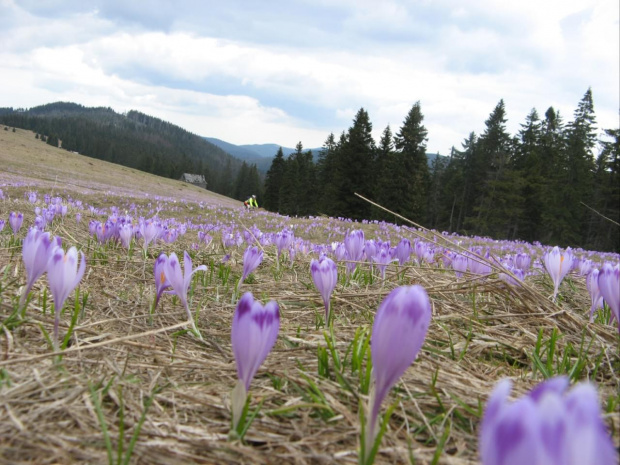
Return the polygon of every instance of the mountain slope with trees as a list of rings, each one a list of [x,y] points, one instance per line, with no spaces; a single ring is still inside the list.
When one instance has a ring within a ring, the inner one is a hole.
[[[240,199],[240,192],[250,188],[253,193],[261,194],[261,181],[255,168],[239,160],[202,138],[168,122],[132,110],[125,114],[119,114],[109,108],[89,108],[73,103],[59,102],[26,109],[0,108],[0,124],[32,130],[49,144],[58,145],[60,140],[63,148],[83,154],[90,157],[112,162],[162,176],[177,179],[185,172],[205,175],[209,190]],[[237,182],[244,182],[243,189],[239,188]]]

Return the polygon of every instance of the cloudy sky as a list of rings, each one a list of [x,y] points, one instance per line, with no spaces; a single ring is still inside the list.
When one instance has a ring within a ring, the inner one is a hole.
[[[275,143],[291,147],[301,140],[305,147],[320,147],[330,132],[346,131],[360,106],[369,112],[376,140],[388,123],[395,133],[413,104],[419,99],[429,134],[428,151],[447,154],[452,144],[458,147],[470,131],[483,132],[485,120],[502,97],[506,103],[509,130],[515,134],[533,106],[542,114],[552,105],[569,121],[588,86],[592,88],[598,124],[602,128],[619,127],[619,6],[617,0],[263,0],[0,0],[0,106],[29,107],[61,100],[92,106],[108,106],[120,112],[135,109],[171,122],[200,135],[215,137],[237,144]]]

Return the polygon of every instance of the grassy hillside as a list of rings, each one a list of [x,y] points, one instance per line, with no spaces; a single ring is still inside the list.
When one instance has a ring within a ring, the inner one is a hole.
[[[418,357],[388,394],[380,413],[393,406],[375,464],[478,464],[478,436],[485,403],[499,379],[510,378],[514,384],[513,397],[520,396],[545,379],[558,374],[569,376],[572,383],[588,380],[596,384],[606,427],[619,447],[620,364],[618,327],[609,323],[609,309],[600,310],[589,322],[590,299],[584,277],[573,271],[562,282],[556,302],[552,300],[553,284],[539,261],[546,250],[531,244],[444,235],[380,222],[352,222],[345,219],[283,217],[260,210],[245,211],[240,203],[186,184],[58,149],[35,139],[32,131],[0,131],[0,220],[8,220],[11,212],[22,212],[25,224],[14,234],[7,221],[0,233],[0,464],[117,463],[148,464],[357,464],[361,408],[369,405],[370,353],[378,343],[367,341],[380,303],[394,289],[415,284],[425,287],[431,302],[432,318]],[[238,379],[231,343],[231,325],[239,296],[248,291],[263,304],[272,299],[280,306],[280,329],[276,344],[250,383],[250,412],[259,410],[243,441],[230,437],[232,390]],[[46,275],[37,280],[23,306],[20,302],[27,280],[21,253],[28,228],[38,222],[37,215],[57,205],[67,210],[48,219],[45,230],[62,239],[63,248],[77,247],[85,256],[86,268],[76,293],[72,290],[59,317],[61,351],[54,351],[50,339],[54,326],[54,293]],[[338,258],[331,248],[351,230],[362,230],[366,238],[395,246],[403,239],[424,244],[434,255],[413,255],[401,265],[360,259],[357,263]],[[203,340],[193,335],[180,297],[163,292],[156,308],[155,260],[163,253],[183,256],[186,251],[196,266],[207,266],[190,280],[188,305]],[[310,261],[323,252],[337,261],[338,279],[330,304],[334,315],[332,340],[325,325],[323,302],[310,274]],[[491,255],[479,258],[490,269],[486,276],[470,271],[458,278],[445,258],[476,245]],[[532,266],[520,285],[507,284],[495,260],[519,251],[531,257]],[[149,243],[135,235],[128,249],[113,235],[104,235],[120,223],[134,227],[148,223],[163,227],[161,236]],[[250,242],[264,253],[260,266],[241,284],[244,252]],[[599,266],[604,261],[618,262],[618,255],[578,251]],[[404,345],[401,340],[386,341],[397,355]],[[290,245],[278,250],[277,243],[293,234]]]
[[[119,114],[108,108],[91,108],[72,103],[58,102],[25,110],[0,109],[0,124],[31,130],[40,135],[52,145],[58,146],[60,140],[64,148],[95,158],[108,161],[162,176],[177,179],[185,172],[204,175],[212,191],[231,196],[232,184],[242,162],[200,137],[177,126],[133,110],[125,114]]]

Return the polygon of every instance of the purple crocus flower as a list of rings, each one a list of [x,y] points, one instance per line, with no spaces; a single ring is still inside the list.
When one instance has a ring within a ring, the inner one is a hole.
[[[603,298],[601,295],[598,283],[599,271],[598,269],[594,268],[589,273],[586,278],[586,286],[590,295],[591,299],[590,322],[594,321],[594,312],[599,308],[603,308]]]
[[[480,258],[471,254],[468,258],[468,266],[471,273],[484,276],[491,274],[492,270],[491,266]],[[490,257],[488,251],[483,255],[481,250],[473,249],[472,251],[478,254],[478,255],[482,255],[487,259]]]
[[[527,272],[530,267],[531,261],[531,256],[525,253],[517,253],[514,260],[515,264],[515,267],[526,272]]]
[[[397,245],[395,249],[395,255],[398,259],[400,267],[402,266],[409,260],[411,252],[411,244],[409,240],[404,237]]]
[[[377,433],[377,420],[381,404],[391,388],[413,362],[422,346],[428,330],[431,318],[431,304],[425,289],[418,285],[396,288],[385,298],[378,308],[373,325],[371,339],[371,353],[373,368],[374,387],[371,397],[368,421],[366,427],[365,454],[370,451]]]
[[[161,225],[153,219],[141,221],[139,225],[139,231],[141,236],[143,240],[143,247],[146,252],[150,243],[150,242],[156,239],[161,231]]]
[[[376,255],[373,257],[373,261],[381,273],[382,279],[385,279],[385,273],[387,265],[394,260],[391,255],[389,249],[386,247],[380,247],[377,251]]]
[[[260,302],[255,300],[251,292],[247,292],[242,296],[237,305],[233,318],[231,337],[232,347],[237,367],[237,372],[239,381],[232,394],[233,428],[237,428],[246,400],[250,384],[258,369],[274,346],[278,335],[280,323],[279,306],[275,301],[270,301],[264,307]]]
[[[231,337],[232,347],[237,366],[238,379],[242,382],[247,392],[251,382],[257,371],[276,342],[280,324],[279,307],[275,301],[271,301],[263,306],[259,301],[255,300],[251,292],[247,292],[242,296],[237,305],[233,319]]]
[[[243,273],[241,278],[239,282],[239,285],[259,266],[262,261],[263,257],[263,251],[257,247],[253,247],[249,246],[246,250],[244,254],[243,261]]]
[[[617,463],[617,455],[602,419],[596,389],[588,383],[579,383],[566,393],[569,382],[566,377],[557,377],[545,381],[537,386],[528,394],[513,402],[507,401],[513,384],[506,379],[499,382],[488,400],[480,431],[479,450],[482,465],[518,464],[539,465],[578,465],[585,464],[612,465]]]
[[[457,278],[461,278],[464,272],[466,272],[468,267],[468,258],[461,254],[456,254],[452,260],[452,267],[454,270]]]
[[[345,237],[344,242],[345,248],[348,254],[348,258],[353,261],[360,261],[362,258],[364,250],[364,232],[361,230],[353,230],[348,233]]]
[[[50,289],[54,299],[55,314],[53,339],[55,347],[58,348],[58,330],[60,314],[66,300],[69,295],[77,286],[81,280],[84,274],[86,265],[84,255],[81,251],[81,260],[78,268],[78,252],[76,248],[72,247],[65,253],[60,246],[55,246],[50,255],[47,265],[47,275]]]
[[[612,317],[616,319],[619,333],[620,333],[620,265],[612,266],[610,263],[606,262],[600,270],[598,278],[598,285],[602,296],[604,300],[610,308],[612,312]]]
[[[155,262],[154,267],[154,276],[156,288],[156,298],[155,303],[153,308],[156,307],[161,296],[165,290],[171,287],[170,281],[167,279],[166,272],[166,268],[168,260],[168,256],[164,253],[161,253]]]
[[[23,214],[20,212],[11,212],[9,215],[9,223],[13,231],[14,235],[17,235],[17,233],[20,229],[22,225],[23,221]]]
[[[288,249],[292,243],[294,239],[294,232],[285,229],[277,233],[274,238],[274,242],[277,248],[277,257],[279,257],[284,249]]]
[[[364,254],[365,256],[367,261],[371,264],[371,269],[372,267],[372,261],[377,252],[377,245],[375,241],[371,239],[365,242],[364,249]]]
[[[5,225],[5,220],[0,220],[0,232],[4,229]]]
[[[583,258],[577,260],[578,274],[581,276],[586,276],[589,274],[593,267],[593,265],[592,261],[588,259]]]
[[[336,243],[332,243],[332,248],[334,255],[335,259],[340,262],[346,258],[347,252],[344,243],[340,243],[334,242]]]
[[[60,238],[51,239],[50,233],[44,233],[35,228],[31,228],[23,241],[22,254],[25,269],[27,276],[27,281],[20,300],[20,307],[25,301],[27,296],[35,282],[45,273],[50,256],[50,254],[54,247],[61,246],[61,242]]]
[[[133,227],[130,223],[126,223],[120,226],[119,225],[118,233],[122,244],[125,248],[129,249],[133,235]]]
[[[555,302],[557,295],[560,283],[572,268],[573,262],[573,256],[570,246],[562,253],[557,246],[543,255],[543,259],[544,265],[552,280],[554,285],[553,301]]]
[[[517,287],[523,285],[524,275],[524,271],[518,268],[505,265],[504,267],[514,275],[514,277],[507,273],[499,273],[499,279],[500,279],[512,286],[516,286]]]
[[[313,280],[323,299],[325,310],[326,325],[329,325],[331,315],[330,308],[331,310],[330,301],[331,295],[336,286],[338,278],[337,265],[333,260],[323,255],[318,261],[314,259],[311,262],[310,269]]]
[[[76,223],[79,224],[81,221],[81,213],[77,212],[75,216]]]
[[[206,265],[199,266],[195,269],[192,269],[192,260],[186,250],[184,253],[184,272],[181,268],[180,263],[176,254],[172,253],[166,262],[164,268],[165,275],[168,279],[174,294],[178,296],[187,313],[188,321],[191,321],[194,331],[199,334],[192,317],[187,300],[187,295],[191,282],[192,275],[198,271],[207,271]]]

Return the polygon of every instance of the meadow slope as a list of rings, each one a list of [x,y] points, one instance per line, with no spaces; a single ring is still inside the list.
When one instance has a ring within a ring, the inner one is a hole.
[[[606,424],[618,448],[620,424],[620,366],[618,328],[608,323],[608,308],[589,321],[590,300],[584,277],[575,270],[561,284],[557,301],[552,301],[553,285],[540,264],[544,246],[452,236],[384,223],[327,218],[288,218],[262,211],[245,212],[240,202],[188,185],[51,147],[35,138],[33,132],[0,130],[0,220],[8,220],[10,212],[23,212],[24,225],[15,235],[7,222],[0,234],[0,464],[116,463],[117,456],[138,464],[181,464],[358,463],[359,407],[367,404],[366,367],[360,343],[372,325],[377,306],[394,287],[420,283],[432,300],[432,322],[422,350],[383,404],[395,405],[375,463],[476,464],[479,422],[486,399],[498,380],[508,377],[514,381],[514,396],[521,395],[547,377],[565,373],[575,382],[589,379],[597,386]],[[238,296],[234,289],[243,271],[243,254],[248,244],[258,244],[265,256],[260,266],[239,288],[264,302],[275,299],[281,310],[281,327],[277,343],[251,384],[251,409],[263,404],[243,442],[230,440],[230,393],[238,378],[230,342],[231,323]],[[26,281],[21,242],[37,219],[36,209],[50,208],[54,203],[67,209],[49,219],[45,229],[83,252],[87,263],[77,299],[72,291],[60,321],[61,342],[69,331],[64,352],[54,353],[47,338],[53,327],[52,299],[45,276],[37,281],[24,308],[18,303]],[[424,244],[435,255],[413,256],[404,265],[388,264],[383,275],[363,259],[350,274],[343,260],[338,261],[339,282],[332,297],[336,346],[340,367],[325,348],[323,303],[309,273],[310,260],[323,252],[332,256],[332,242],[343,242],[346,232],[362,229],[366,238],[397,244],[403,239]],[[187,332],[186,314],[178,298],[164,294],[154,310],[153,264],[160,253],[182,255],[187,250],[195,266],[205,264],[208,271],[195,274],[190,291],[190,306],[204,341]],[[519,252],[530,254],[533,263],[523,285],[513,286],[500,278],[496,264],[487,276],[469,273],[458,279],[445,257],[475,245],[499,258]],[[92,224],[111,225],[120,220],[137,227],[141,218],[166,226],[160,239],[143,248],[144,239],[135,237],[129,250],[112,237],[98,236]],[[618,262],[618,256],[578,250],[574,253],[599,265],[606,261]],[[278,256],[275,235],[284,230],[294,233],[294,241]]]

